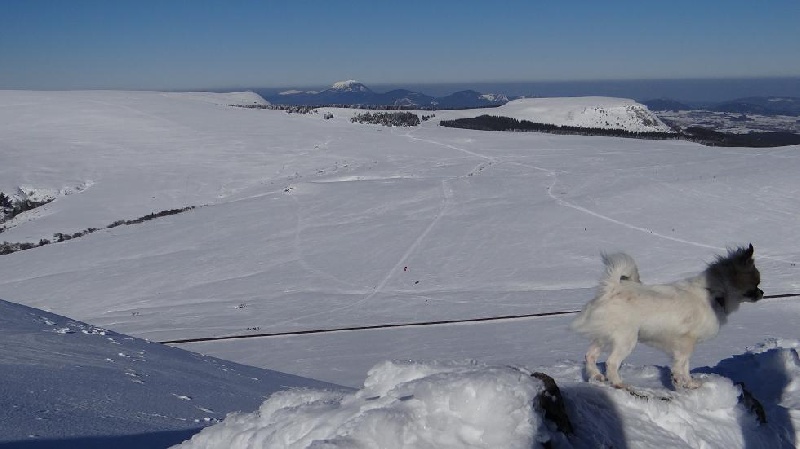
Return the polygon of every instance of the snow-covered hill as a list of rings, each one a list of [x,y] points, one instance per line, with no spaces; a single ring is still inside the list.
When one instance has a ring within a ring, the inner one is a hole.
[[[553,124],[561,126],[568,126],[610,129],[621,129],[634,132],[671,132],[670,128],[659,119],[643,105],[628,99],[605,97],[561,97],[559,98],[532,98],[515,100],[486,113],[539,123]]]
[[[348,80],[336,82],[332,85],[331,90],[343,92],[370,92],[372,91],[362,83],[356,80]]]
[[[254,410],[266,397],[277,391],[300,387],[335,388],[309,379],[241,365],[142,340],[50,313],[0,300],[0,372],[3,405],[0,409],[0,447],[30,447],[87,448],[112,446],[118,449],[165,447],[186,439],[203,427],[222,420],[229,412]]]
[[[758,437],[728,381],[710,375],[707,387],[673,405],[632,403],[614,391],[581,383],[580,362],[588,342],[569,331],[569,315],[425,326],[412,323],[576,310],[590,298],[601,270],[600,251],[625,250],[635,257],[645,282],[665,281],[695,273],[728,246],[753,242],[766,294],[800,293],[800,241],[796,231],[800,162],[797,146],[765,150],[707,147],[684,141],[659,141],[521,133],[493,133],[441,128],[432,119],[413,129],[400,129],[350,123],[351,110],[330,109],[334,118],[222,106],[199,95],[146,92],[0,92],[0,192],[16,192],[18,188],[52,194],[56,200],[7,221],[0,240],[28,242],[94,227],[101,230],[81,237],[0,257],[0,290],[4,299],[81,320],[97,327],[157,341],[299,332],[275,337],[221,339],[178,346],[216,357],[361,389],[370,369],[390,360],[413,360],[421,366],[474,361],[479,378],[485,367],[514,366],[550,373],[572,398],[597,404],[596,410],[615,410],[620,419],[598,421],[578,416],[619,447],[636,447],[641,440],[662,448],[676,445],[678,428],[696,421],[731,433],[683,439],[687,447],[774,447]],[[798,404],[794,403],[798,301],[788,297],[744,305],[713,340],[700,344],[692,360],[695,376],[710,373],[744,381],[767,409],[768,430],[793,442]],[[349,393],[341,395],[342,419],[357,436],[370,419],[412,430],[422,422],[399,412],[428,407],[408,396],[368,399]],[[637,347],[622,375],[635,385],[666,390],[665,355]],[[274,425],[289,424],[282,398],[298,403],[292,424],[317,426],[339,402],[317,402],[318,410],[287,392],[270,403]],[[105,228],[110,223],[193,204],[196,209],[136,224]],[[475,388],[474,377],[442,372],[442,391]],[[302,334],[307,331],[404,323],[410,326]],[[445,433],[449,423],[480,423],[462,415],[475,408],[463,405],[452,420],[441,421]],[[371,378],[386,391],[401,390],[399,380]],[[484,110],[436,112],[436,119],[488,112]],[[257,428],[249,415],[238,415],[246,427]],[[25,406],[18,413],[35,416],[37,408]],[[770,351],[747,350],[771,341]]]

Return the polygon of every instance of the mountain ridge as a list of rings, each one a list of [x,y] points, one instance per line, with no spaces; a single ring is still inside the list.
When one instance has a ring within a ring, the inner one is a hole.
[[[510,99],[503,94],[493,93],[483,93],[473,90],[463,90],[444,96],[437,97],[406,89],[395,89],[385,92],[376,92],[357,80],[347,80],[333,83],[330,88],[319,91],[302,91],[298,89],[285,90],[276,94],[263,91],[254,90],[271,104],[297,106],[325,106],[330,105],[353,106],[414,108],[425,109],[463,109],[499,106],[507,103]]]

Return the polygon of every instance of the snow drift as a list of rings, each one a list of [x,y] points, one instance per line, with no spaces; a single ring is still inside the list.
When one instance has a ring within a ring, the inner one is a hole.
[[[657,448],[672,447],[731,448],[761,448],[796,447],[800,418],[796,410],[800,396],[800,362],[797,350],[800,342],[773,342],[700,371],[703,384],[698,390],[669,391],[662,386],[634,388],[633,392],[577,381],[564,383],[561,388],[575,433],[563,434],[534,400],[543,392],[543,384],[524,370],[471,363],[383,362],[372,368],[361,390],[351,393],[316,390],[294,390],[275,393],[255,413],[235,413],[178,446],[182,449],[244,448],[437,448],[530,448],[545,444],[564,448],[579,447]],[[656,385],[662,383],[666,368],[625,366],[637,383]],[[559,370],[579,371],[578,365],[566,365]]]
[[[519,370],[503,367],[486,367],[465,363],[443,363],[385,362],[375,366],[370,372],[363,388],[355,393],[347,394],[311,390],[291,391],[271,396],[256,413],[231,415],[223,423],[196,436],[181,448],[302,448],[315,447],[436,448],[440,449],[487,448],[527,449],[541,432],[542,421],[531,405],[542,384]]]

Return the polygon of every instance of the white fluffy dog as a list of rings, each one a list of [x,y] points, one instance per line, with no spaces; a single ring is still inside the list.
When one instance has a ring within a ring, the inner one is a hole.
[[[672,378],[674,387],[695,388],[700,386],[699,382],[691,378],[689,371],[689,359],[697,343],[715,336],[729,314],[736,310],[742,302],[755,302],[763,298],[763,291],[759,289],[760,274],[753,260],[753,245],[729,250],[728,256],[720,256],[700,274],[677,282],[659,285],[645,285],[640,282],[638,270],[632,258],[623,252],[602,256],[607,271],[601,280],[597,296],[586,305],[571,325],[574,330],[593,340],[585,356],[587,378],[596,381],[608,381],[616,387],[625,387],[618,372],[621,363],[632,351],[638,341],[663,350],[673,357]],[[597,359],[605,348],[611,350],[606,362],[606,377],[597,367]]]

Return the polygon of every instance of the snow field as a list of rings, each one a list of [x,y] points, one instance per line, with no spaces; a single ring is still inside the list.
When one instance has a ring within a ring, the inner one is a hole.
[[[589,299],[602,269],[599,252],[623,250],[635,257],[644,282],[664,282],[695,273],[729,246],[753,243],[766,294],[799,292],[800,239],[797,233],[799,148],[760,149],[703,147],[694,143],[441,129],[433,120],[411,130],[349,123],[350,110],[334,110],[334,119],[230,107],[202,95],[143,92],[0,92],[0,192],[16,192],[18,187],[55,196],[55,201],[9,220],[1,239],[20,243],[190,205],[199,206],[192,211],[136,225],[101,230],[85,237],[0,257],[0,289],[4,299],[68,316],[97,328],[160,340],[574,310]],[[559,384],[581,426],[564,447],[596,447],[599,440],[615,447],[794,447],[797,440],[796,326],[800,303],[789,298],[743,306],[718,337],[699,346],[692,360],[693,375],[707,375],[705,387],[664,404],[640,401],[625,392],[583,383],[580,362],[588,342],[568,331],[569,317],[199,343],[184,348],[238,362],[361,389],[357,392],[286,392],[274,397],[265,420],[249,414],[262,400],[261,393],[241,386],[212,410],[235,410],[247,438],[265,439],[279,430],[314,447],[354,447],[414,441],[487,445],[493,429],[481,427],[484,420],[499,428],[521,428],[495,447],[558,437],[536,411],[529,419],[493,411],[519,409],[523,396],[538,392],[538,382],[516,381],[522,395],[467,402],[468,391],[483,399],[496,381],[508,394],[515,365],[549,373]],[[46,345],[33,367],[54,372],[50,388],[18,402],[19,422],[38,423],[30,419],[54,391],[85,392],[70,385],[80,371],[54,369],[73,352]],[[669,389],[665,355],[640,346],[623,366],[623,378],[638,387],[664,393]],[[139,427],[113,425],[86,417],[70,420],[70,408],[60,408],[48,425],[36,427],[37,438],[121,433]],[[766,409],[768,425],[752,427],[752,414],[738,403],[738,388],[720,376],[744,382]],[[92,377],[94,384],[130,396],[140,385],[124,374]],[[175,388],[152,396],[157,405],[199,403],[199,394]],[[124,358],[104,347],[87,348],[88,358],[156,366],[155,359]],[[175,378],[213,393],[214,376],[201,369],[205,382],[175,373]],[[68,339],[85,335],[60,324],[43,335]],[[206,411],[197,414],[156,412],[202,425]],[[7,346],[2,370],[14,371],[18,351]],[[266,392],[283,391],[289,384],[268,376]],[[223,445],[224,422],[204,435]],[[765,352],[742,352],[772,338],[777,342]],[[488,111],[437,111],[437,119]],[[148,431],[175,429],[156,419]],[[370,430],[369,423],[395,430],[384,435]],[[320,430],[303,441],[303,428]],[[291,385],[317,387],[304,378]],[[367,388],[388,392],[377,399]],[[137,411],[119,411],[126,421]],[[432,431],[433,422],[449,424]]]

